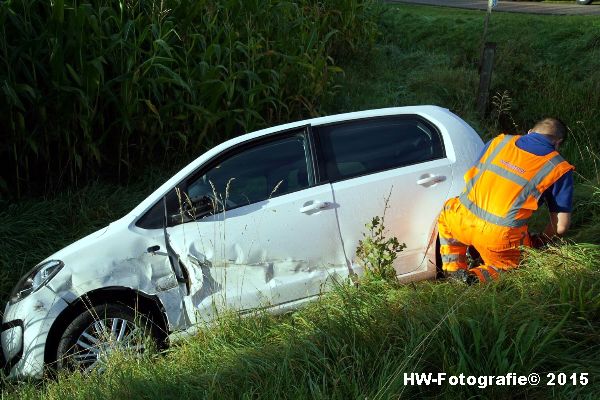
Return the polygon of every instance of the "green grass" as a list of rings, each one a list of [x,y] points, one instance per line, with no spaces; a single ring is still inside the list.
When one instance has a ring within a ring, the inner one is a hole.
[[[224,317],[218,325],[175,347],[163,356],[147,355],[141,361],[121,356],[115,358],[105,374],[85,377],[78,375],[64,376],[41,387],[21,386],[5,392],[8,397],[56,399],[171,398],[332,398],[337,399],[360,398],[464,398],[481,395],[485,398],[595,398],[600,388],[600,337],[597,333],[597,322],[600,317],[600,247],[575,245],[553,248],[543,253],[533,253],[522,269],[499,282],[482,287],[467,287],[461,284],[425,282],[417,285],[393,286],[373,281],[359,287],[343,286],[304,310],[281,317],[260,313],[248,318]],[[491,386],[485,389],[445,385],[440,387],[404,386],[404,372],[442,372],[450,374],[487,375],[540,373],[545,382],[547,373],[588,373],[591,381],[585,386]]]
[[[370,108],[423,104],[436,104],[450,109],[466,120],[487,139],[501,132],[522,134],[530,128],[536,120],[549,115],[559,116],[572,130],[572,140],[566,144],[562,152],[585,178],[597,181],[600,170],[600,120],[597,116],[597,108],[600,103],[600,18],[584,16],[540,16],[505,13],[494,13],[491,19],[488,40],[498,43],[490,96],[507,93],[502,106],[496,101],[490,101],[487,118],[480,118],[475,111],[475,100],[479,81],[478,64],[484,14],[480,12],[445,8],[423,7],[402,4],[387,7],[381,18],[382,33],[378,44],[373,52],[344,65],[345,75],[339,82],[344,86],[328,110],[332,112],[360,110]]]
[[[260,313],[249,318],[225,317],[215,326],[161,354],[147,354],[140,360],[117,355],[105,375],[62,376],[56,381],[21,384],[5,383],[2,397],[59,399],[122,398],[417,398],[574,398],[595,399],[600,391],[600,289],[600,247],[582,242],[599,243],[600,193],[596,163],[600,122],[594,117],[599,94],[596,86],[600,80],[600,19],[585,17],[544,17],[495,13],[490,37],[499,43],[493,93],[508,90],[512,108],[502,113],[492,105],[490,117],[481,120],[473,110],[477,82],[477,56],[483,13],[402,5],[387,7],[381,18],[381,35],[374,51],[345,65],[345,77],[338,82],[342,87],[335,101],[325,107],[330,113],[389,106],[431,103],[449,107],[476,127],[486,139],[504,129],[525,129],[537,118],[552,113],[566,120],[577,137],[564,152],[579,170],[572,240],[579,242],[528,253],[521,269],[490,285],[471,287],[447,283],[423,282],[413,285],[395,286],[373,281],[358,287],[342,287],[304,310],[280,317]],[[19,273],[56,249],[124,214],[167,177],[152,175],[126,187],[97,184],[42,201],[34,199],[3,207],[0,245],[3,299]],[[476,388],[444,385],[431,387],[403,386],[403,373],[419,371],[491,375],[512,372],[520,374],[557,372],[591,374],[587,386],[532,386]]]

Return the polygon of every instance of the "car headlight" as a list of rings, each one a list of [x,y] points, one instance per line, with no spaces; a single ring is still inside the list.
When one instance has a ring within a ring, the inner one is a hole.
[[[17,284],[11,294],[10,303],[13,304],[21,300],[37,290],[52,279],[64,265],[63,261],[55,260],[50,260],[39,264],[22,277]]]

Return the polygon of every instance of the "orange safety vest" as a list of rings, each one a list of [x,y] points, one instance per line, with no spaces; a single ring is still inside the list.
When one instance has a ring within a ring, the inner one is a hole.
[[[524,226],[532,214],[538,207],[538,200],[543,193],[563,175],[574,168],[555,151],[543,156],[532,154],[517,147],[516,142],[521,136],[506,135],[502,134],[492,140],[488,148],[477,164],[470,169],[465,175],[466,187],[464,191],[459,197],[461,203],[478,218],[500,226],[515,228]]]

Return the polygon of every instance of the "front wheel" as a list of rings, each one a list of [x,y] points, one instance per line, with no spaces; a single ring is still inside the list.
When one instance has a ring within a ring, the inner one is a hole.
[[[577,5],[578,4],[585,5],[591,4],[593,0],[576,0]]]
[[[129,351],[140,354],[152,343],[156,344],[159,330],[150,317],[138,313],[130,307],[123,304],[109,303],[89,308],[74,319],[66,328],[59,341],[57,349],[57,369],[62,370],[71,370],[78,369],[86,372],[98,368],[102,370],[108,356],[115,351]]]

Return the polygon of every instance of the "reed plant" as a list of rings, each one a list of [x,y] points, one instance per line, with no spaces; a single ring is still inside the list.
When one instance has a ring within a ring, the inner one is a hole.
[[[123,178],[147,164],[178,159],[188,160],[206,148],[233,136],[267,125],[317,114],[321,105],[336,91],[333,78],[341,72],[336,59],[368,46],[373,40],[377,29],[371,9],[373,0],[338,1],[230,0],[197,1],[193,0],[121,0],[75,1],[10,0],[0,3],[0,113],[2,117],[0,190],[18,195],[25,192],[44,193],[49,189],[88,180],[98,175]]]

